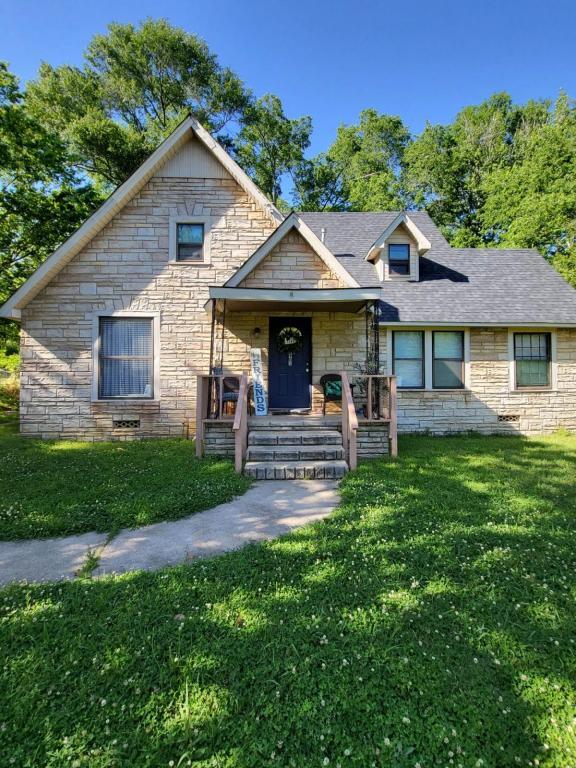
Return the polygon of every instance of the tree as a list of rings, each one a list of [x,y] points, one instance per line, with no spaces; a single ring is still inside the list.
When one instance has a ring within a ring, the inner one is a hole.
[[[543,102],[530,102],[523,107],[513,105],[509,94],[502,93],[494,95],[479,105],[465,107],[450,125],[427,125],[424,130],[407,149],[405,156],[405,183],[408,191],[414,198],[417,205],[426,207],[436,224],[442,227],[454,246],[474,247],[493,243],[493,237],[483,222],[482,212],[486,199],[485,181],[488,175],[498,168],[508,167],[516,161],[516,139],[532,126],[541,124],[546,118],[547,104]]]
[[[328,151],[328,156],[340,170],[344,195],[352,210],[363,211],[396,209],[406,207],[408,203],[401,184],[401,177],[405,152],[410,142],[410,134],[399,117],[381,114],[373,109],[366,109],[360,115],[359,125],[339,126],[336,139]]]
[[[4,302],[56,247],[61,244],[94,209],[101,198],[93,188],[78,177],[68,162],[66,148],[57,136],[46,130],[29,114],[16,78],[8,69],[6,64],[0,63],[0,303]],[[0,338],[15,334],[14,325],[4,323],[0,331]]]
[[[214,132],[222,131],[231,121],[242,117],[251,97],[239,78],[230,69],[222,68],[203,40],[169,24],[166,20],[147,19],[137,27],[131,24],[110,24],[106,35],[96,35],[88,45],[83,67],[41,65],[38,79],[28,85],[27,100],[32,114],[46,129],[56,131],[73,156],[78,166],[96,179],[115,185],[124,181],[189,112]]]
[[[251,176],[257,185],[276,203],[279,199],[282,192],[282,176],[287,173],[294,177],[304,160],[304,152],[309,146],[312,127],[310,116],[291,120],[285,116],[279,97],[269,94],[254,102],[247,110],[244,117],[245,123],[234,141],[234,152],[239,163]]]
[[[358,125],[339,126],[336,139],[327,152],[300,164],[295,177],[295,206],[305,210],[343,210],[372,211],[404,208],[409,206],[411,201],[403,186],[402,177],[405,152],[411,141],[410,134],[399,117],[381,114],[372,108],[362,111]]]
[[[340,165],[326,153],[322,153],[311,159],[304,159],[295,169],[293,177],[294,181],[293,199],[295,208],[307,211],[341,211],[349,208],[349,203],[343,182],[343,175]]]
[[[485,198],[481,219],[484,231],[500,245],[510,247],[535,247],[548,257],[565,278],[576,286],[576,151],[576,105],[562,93],[552,109],[547,110],[544,121],[527,125],[517,137],[515,163],[496,169],[485,178],[482,188]]]

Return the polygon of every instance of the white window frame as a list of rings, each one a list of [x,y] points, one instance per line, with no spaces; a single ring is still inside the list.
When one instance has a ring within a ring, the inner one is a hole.
[[[463,327],[414,327],[408,326],[387,327],[387,353],[386,367],[389,376],[393,374],[393,331],[419,331],[424,333],[424,388],[402,388],[399,392],[423,392],[448,393],[465,392],[470,390],[471,357],[470,346],[470,329]],[[433,388],[433,331],[456,331],[463,332],[464,336],[463,387],[455,388]]]
[[[529,393],[547,393],[558,390],[558,371],[557,348],[557,334],[555,329],[547,328],[516,327],[508,329],[508,350],[509,372],[509,387],[510,391],[518,394]],[[517,333],[535,333],[533,334],[545,333],[550,335],[550,387],[522,387],[518,388],[516,385],[516,365],[514,343],[514,335]]]
[[[160,401],[160,312],[118,310],[116,311],[103,311],[93,314],[92,333],[92,376],[91,401],[110,404],[137,403],[155,403]],[[100,358],[100,321],[101,317],[152,319],[153,357],[153,394],[152,398],[146,397],[118,398],[99,398]]]
[[[211,246],[210,248],[212,216],[203,215],[179,215],[177,216],[171,216],[169,220],[169,261],[179,265],[195,267],[211,264]],[[179,224],[202,224],[204,227],[204,240],[202,250],[202,260],[179,260],[177,257],[178,253],[177,230]]]

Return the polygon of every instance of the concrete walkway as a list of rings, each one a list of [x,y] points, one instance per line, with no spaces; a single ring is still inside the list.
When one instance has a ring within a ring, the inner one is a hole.
[[[74,578],[91,550],[99,556],[99,566],[93,571],[94,576],[140,569],[153,570],[199,557],[206,557],[239,548],[247,543],[275,538],[299,526],[324,518],[333,511],[339,500],[336,481],[310,480],[294,481],[265,481],[257,483],[245,494],[230,502],[177,521],[160,523],[136,529],[124,529],[108,543],[106,534],[91,533],[57,539],[10,542],[0,542],[0,585],[15,581],[48,581]]]

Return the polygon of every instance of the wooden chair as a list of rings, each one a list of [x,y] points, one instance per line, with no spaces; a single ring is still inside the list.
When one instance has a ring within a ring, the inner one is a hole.
[[[323,405],[323,415],[326,415],[326,406],[327,402],[337,402],[341,404],[342,400],[342,382],[340,374],[330,373],[322,376],[320,380],[320,384],[322,388],[324,400]]]

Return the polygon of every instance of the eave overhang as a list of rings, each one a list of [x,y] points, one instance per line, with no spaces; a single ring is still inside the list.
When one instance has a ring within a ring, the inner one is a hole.
[[[210,299],[205,305],[205,310],[210,311],[214,299],[220,307],[226,301],[226,311],[335,311],[355,313],[364,308],[366,304],[381,299],[381,287],[361,288],[305,289],[244,288],[221,286],[210,286],[209,291]]]

